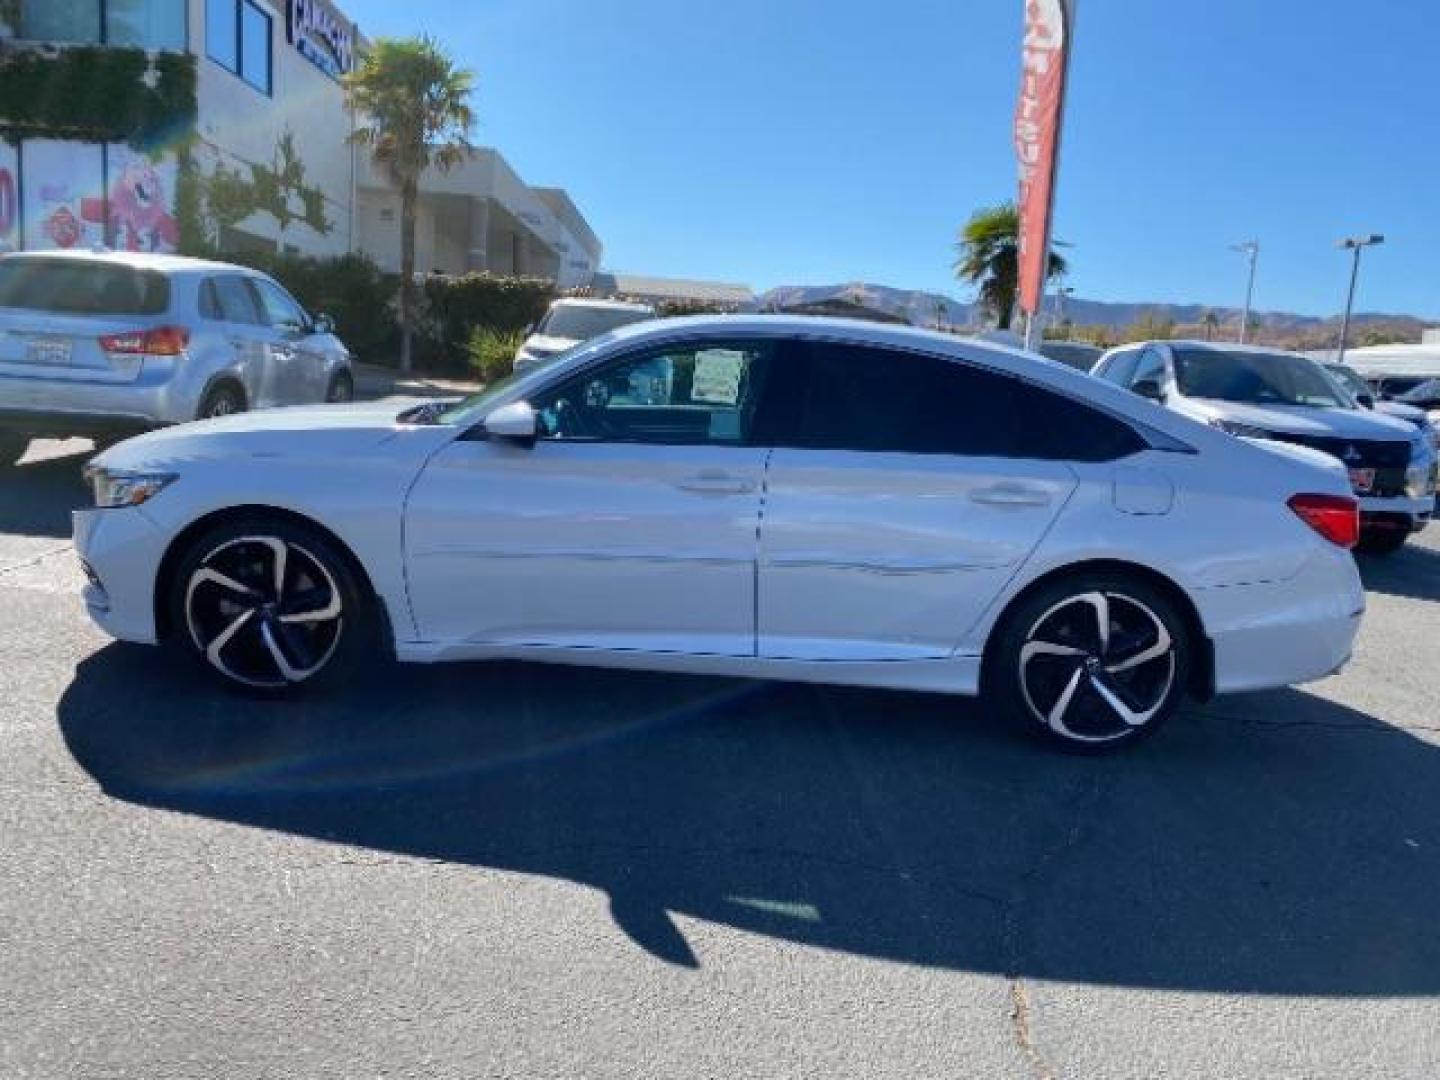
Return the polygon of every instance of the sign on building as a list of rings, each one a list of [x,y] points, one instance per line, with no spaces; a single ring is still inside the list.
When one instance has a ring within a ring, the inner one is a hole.
[[[289,0],[288,17],[288,38],[292,46],[316,66],[334,78],[347,73],[353,69],[354,29],[350,22],[326,0]]]

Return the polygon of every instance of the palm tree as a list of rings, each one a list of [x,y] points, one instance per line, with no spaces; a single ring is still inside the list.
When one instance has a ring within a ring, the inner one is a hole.
[[[402,334],[401,371],[411,371],[416,216],[420,178],[428,167],[447,171],[470,156],[474,116],[469,103],[474,81],[473,72],[459,68],[433,39],[424,36],[400,39],[378,38],[370,44],[355,71],[345,78],[348,103],[359,119],[350,141],[368,148],[377,167],[387,173],[400,192],[402,241],[399,316]]]
[[[979,286],[978,300],[981,306],[995,318],[999,329],[1009,329],[1018,292],[1018,244],[1019,222],[1017,211],[1013,201],[975,211],[960,232],[954,269],[957,278]],[[1068,270],[1066,260],[1052,252],[1049,259],[1047,279],[1065,274]]]

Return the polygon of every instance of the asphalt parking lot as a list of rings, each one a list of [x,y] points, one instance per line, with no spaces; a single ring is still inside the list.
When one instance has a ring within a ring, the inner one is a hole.
[[[1136,753],[1099,761],[1055,756],[989,722],[981,707],[938,697],[513,665],[381,670],[336,699],[262,704],[222,695],[154,650],[111,643],[86,620],[67,538],[87,443],[41,444],[0,485],[0,1077],[792,1076],[923,1077],[1435,1077],[1440,1061],[1440,528],[1393,559],[1363,563],[1371,608],[1353,665],[1324,684],[1197,706]]]

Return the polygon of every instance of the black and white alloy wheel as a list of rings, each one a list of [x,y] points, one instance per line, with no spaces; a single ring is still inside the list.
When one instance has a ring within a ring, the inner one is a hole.
[[[231,684],[258,690],[280,690],[309,681],[325,670],[341,647],[346,631],[346,589],[338,579],[344,569],[302,538],[257,531],[211,540],[197,556],[185,561],[181,605],[184,629],[192,646],[212,672]]]
[[[1132,741],[1159,726],[1177,707],[1187,671],[1185,628],[1166,598],[1138,583],[1098,580],[1051,587],[1021,606],[1005,630],[998,660],[1010,670],[998,674],[1027,726],[1072,749],[1102,750]]]

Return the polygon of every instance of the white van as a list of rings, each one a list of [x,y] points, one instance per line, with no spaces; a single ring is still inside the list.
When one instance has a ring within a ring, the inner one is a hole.
[[[515,372],[523,372],[580,343],[625,325],[655,318],[656,312],[650,305],[609,300],[565,298],[552,302],[546,314],[532,330],[516,354],[513,364]]]

